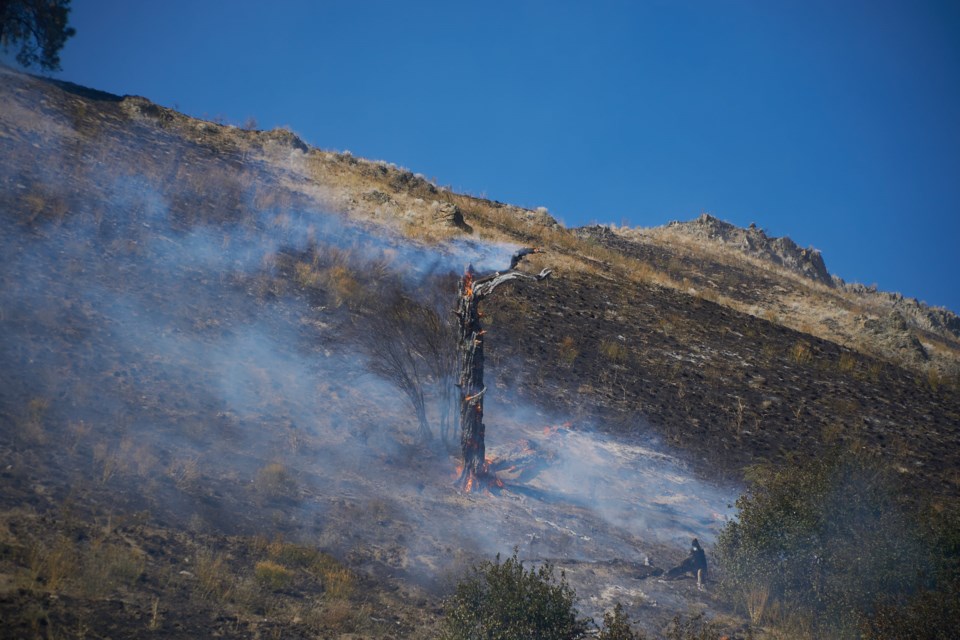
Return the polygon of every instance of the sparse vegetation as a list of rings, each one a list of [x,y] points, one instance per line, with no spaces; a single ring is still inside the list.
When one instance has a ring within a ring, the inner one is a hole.
[[[580,352],[577,343],[576,339],[571,336],[565,336],[560,342],[558,346],[559,356],[559,361],[568,367],[572,366]]]
[[[282,499],[292,499],[296,497],[297,488],[295,479],[285,465],[279,462],[275,462],[267,465],[258,470],[254,482],[254,487],[258,494],[264,498],[273,500]]]
[[[810,344],[804,341],[798,341],[790,348],[789,356],[793,361],[799,365],[805,365],[811,362],[813,356]]]
[[[622,364],[626,362],[629,355],[629,351],[624,343],[618,340],[612,339],[603,339],[600,345],[600,352],[604,357],[613,363]]]

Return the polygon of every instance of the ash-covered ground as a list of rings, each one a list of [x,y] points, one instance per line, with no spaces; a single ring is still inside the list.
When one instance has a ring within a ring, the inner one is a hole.
[[[277,536],[322,548],[376,581],[417,584],[433,597],[442,597],[469,563],[514,551],[531,564],[549,560],[565,571],[580,598],[583,613],[598,618],[618,600],[635,616],[657,625],[707,599],[688,582],[664,583],[648,577],[652,566],[666,567],[681,559],[691,536],[710,543],[728,516],[735,493],[706,485],[651,440],[627,442],[598,434],[581,415],[575,423],[544,408],[526,405],[506,390],[490,392],[487,405],[488,453],[504,487],[465,495],[454,487],[456,457],[439,445],[417,441],[414,417],[398,390],[369,371],[370,344],[393,337],[368,335],[353,310],[395,286],[414,298],[439,275],[453,275],[469,263],[481,269],[505,268],[514,247],[465,241],[427,248],[320,211],[267,211],[227,224],[186,223],[170,211],[168,197],[145,180],[102,177],[99,200],[50,222],[21,224],[10,210],[0,233],[0,417],[7,489],[0,498],[8,511],[29,506],[38,513],[61,514],[65,504],[94,518],[138,515],[151,525],[212,535]]]

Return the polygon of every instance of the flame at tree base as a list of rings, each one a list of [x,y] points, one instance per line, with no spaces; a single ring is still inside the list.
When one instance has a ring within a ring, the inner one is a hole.
[[[457,479],[454,484],[465,493],[479,493],[486,492],[491,493],[498,492],[504,488],[504,484],[491,469],[492,461],[488,457],[476,472],[471,471],[470,467],[465,467],[463,463],[457,464]]]

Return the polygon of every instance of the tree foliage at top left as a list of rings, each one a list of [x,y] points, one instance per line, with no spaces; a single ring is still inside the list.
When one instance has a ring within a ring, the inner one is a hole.
[[[67,26],[70,0],[0,0],[0,45],[4,51],[19,44],[19,50],[16,56],[17,63],[29,68],[35,64],[46,70],[60,70],[59,53],[68,38],[75,34],[75,29]]]

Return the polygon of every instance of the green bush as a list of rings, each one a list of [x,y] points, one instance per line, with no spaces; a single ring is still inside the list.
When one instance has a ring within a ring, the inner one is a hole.
[[[737,501],[738,519],[729,523],[718,539],[715,552],[727,588],[742,599],[760,584],[769,589],[770,598],[803,615],[823,635],[838,638],[860,636],[864,624],[886,603],[910,599],[916,593],[941,581],[938,577],[952,553],[955,559],[957,550],[933,553],[945,536],[933,533],[914,509],[902,501],[895,481],[878,461],[847,453],[836,453],[808,463],[756,474],[749,491]]]
[[[623,610],[621,603],[617,602],[612,613],[608,612],[604,614],[604,622],[603,627],[597,637],[600,640],[645,640],[645,637],[639,632],[634,631],[631,627],[629,618]]]
[[[521,639],[562,640],[582,638],[586,633],[588,621],[580,618],[574,606],[575,593],[567,583],[563,571],[557,579],[551,565],[546,563],[536,569],[526,570],[515,549],[511,558],[501,562],[499,554],[494,562],[486,561],[471,568],[468,575],[457,585],[454,595],[446,602],[445,627],[449,640],[517,640]]]

